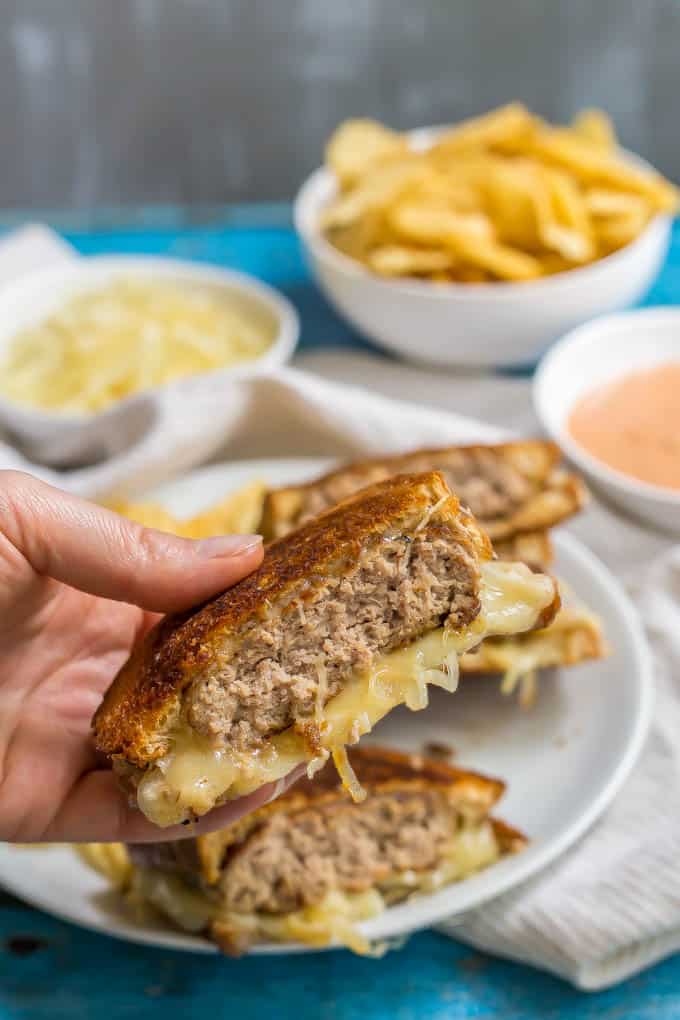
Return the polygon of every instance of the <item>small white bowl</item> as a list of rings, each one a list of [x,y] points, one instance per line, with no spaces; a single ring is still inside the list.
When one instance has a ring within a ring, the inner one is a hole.
[[[182,399],[200,400],[200,388],[209,377],[211,386],[250,374],[278,367],[289,360],[297,343],[300,328],[297,312],[285,297],[267,285],[243,273],[219,267],[162,257],[128,256],[97,256],[73,259],[63,265],[32,272],[0,290],[0,359],[18,331],[41,322],[73,296],[101,287],[118,278],[190,282],[222,288],[271,329],[273,338],[270,347],[256,360],[177,380],[164,386],[143,391],[121,400],[100,412],[66,413],[39,410],[0,397],[0,427],[23,453],[35,462],[63,467],[93,463],[120,453],[146,431],[156,413],[155,400],[160,390],[173,390],[181,407]]]
[[[596,315],[621,309],[633,304],[647,291],[663,262],[669,243],[671,219],[665,215],[654,218],[635,241],[613,254],[588,265],[556,275],[522,283],[438,284],[420,280],[382,279],[333,247],[324,237],[318,224],[322,208],[338,193],[335,176],[322,167],[311,174],[298,193],[294,209],[295,224],[315,276],[328,299],[349,322],[372,341],[411,360],[433,365],[485,367],[527,363],[535,359],[547,346],[567,330]],[[427,148],[443,130],[440,126],[411,133],[413,148]],[[630,153],[631,162],[647,165]]]
[[[568,456],[611,501],[634,516],[675,533],[680,533],[680,493],[638,480],[608,466],[590,454],[572,438],[567,428],[570,413],[578,400],[594,389],[638,370],[645,370],[661,363],[680,360],[680,308],[648,308],[616,316],[603,317],[570,332],[557,343],[540,363],[533,384],[533,395],[536,412],[546,430]]]

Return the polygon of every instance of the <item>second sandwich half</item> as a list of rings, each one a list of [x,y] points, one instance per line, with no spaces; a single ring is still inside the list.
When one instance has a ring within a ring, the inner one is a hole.
[[[459,657],[490,635],[512,635],[548,625],[560,605],[555,580],[520,564],[494,560],[489,540],[436,471],[398,476],[363,490],[267,547],[259,570],[205,605],[162,621],[149,633],[116,678],[94,720],[96,746],[111,757],[123,783],[146,816],[161,827],[196,818],[221,803],[283,776],[304,761],[311,776],[332,755],[348,791],[358,800],[363,795],[344,752],[399,703],[419,710],[427,706],[427,684],[456,690]]]

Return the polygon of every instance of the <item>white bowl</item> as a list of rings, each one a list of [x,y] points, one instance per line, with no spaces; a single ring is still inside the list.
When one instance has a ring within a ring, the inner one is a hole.
[[[205,380],[210,377],[211,385],[280,366],[290,359],[299,335],[299,322],[296,310],[285,297],[267,285],[243,273],[219,267],[162,257],[128,256],[99,256],[74,259],[63,265],[32,272],[0,290],[0,359],[18,331],[39,323],[73,296],[100,287],[117,278],[136,278],[190,281],[222,288],[273,331],[272,345],[256,360],[177,380],[169,384],[132,395],[99,412],[67,413],[40,410],[0,397],[0,426],[25,455],[36,462],[63,467],[97,462],[119,453],[145,431],[156,413],[154,399],[159,390],[173,389],[180,404],[183,396],[195,400]]]
[[[649,308],[621,315],[600,318],[569,333],[554,346],[541,362],[534,379],[533,390],[535,409],[545,429],[594,485],[617,505],[633,515],[674,533],[680,533],[680,493],[638,480],[608,466],[590,454],[566,430],[569,415],[576,402],[595,388],[638,370],[644,370],[668,361],[680,362],[680,308]]]
[[[328,299],[351,324],[376,343],[414,361],[443,366],[492,366],[528,363],[536,358],[547,345],[569,329],[596,315],[621,309],[635,303],[650,287],[664,259],[669,243],[671,218],[656,216],[635,241],[617,252],[589,265],[535,281],[519,283],[459,284],[434,284],[426,281],[382,279],[333,247],[324,237],[319,227],[320,211],[338,193],[335,176],[322,167],[311,174],[298,193],[294,209],[295,224],[315,276]],[[443,128],[427,128],[410,135],[415,148],[427,148]],[[630,153],[631,162],[643,163]]]

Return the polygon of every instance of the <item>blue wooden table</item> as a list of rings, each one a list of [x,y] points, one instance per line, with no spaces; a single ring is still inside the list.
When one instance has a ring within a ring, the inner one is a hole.
[[[0,1019],[51,1020],[99,1016],[108,1018],[173,1017],[183,1013],[241,1020],[288,1020],[452,1020],[481,1017],[580,1020],[625,1018],[665,1020],[680,1017],[680,957],[670,960],[608,992],[592,995],[580,993],[558,980],[517,965],[492,959],[430,931],[413,936],[404,948],[377,961],[359,959],[344,950],[306,956],[248,958],[236,961],[134,946],[63,924],[0,893]],[[255,274],[283,290],[297,306],[302,320],[302,346],[367,346],[338,319],[312,285],[285,207],[259,207],[232,211],[215,211],[200,224],[184,222],[173,210],[139,214],[137,219],[79,228],[78,224],[59,223],[65,236],[84,254],[117,252],[163,254],[224,264]],[[680,302],[680,226],[676,225],[669,261],[645,303],[667,304]]]

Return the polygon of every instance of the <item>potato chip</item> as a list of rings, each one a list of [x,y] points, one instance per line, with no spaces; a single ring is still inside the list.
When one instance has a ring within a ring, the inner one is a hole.
[[[456,263],[455,257],[449,252],[433,249],[412,247],[401,245],[388,245],[374,249],[367,257],[367,265],[376,272],[383,276],[406,276],[432,274],[452,269]]]
[[[517,249],[487,238],[480,238],[461,241],[456,249],[457,253],[472,265],[487,271],[501,280],[514,281],[531,280],[542,275],[541,265],[538,259]]]
[[[577,268],[578,264],[553,251],[542,253],[537,256],[540,262],[545,275],[553,275]]]
[[[228,534],[253,534],[258,532],[263,510],[266,488],[263,482],[255,480],[231,494],[216,505],[182,523],[184,537],[199,539]]]
[[[675,187],[655,172],[639,168],[615,154],[601,151],[578,137],[567,129],[550,128],[539,132],[531,142],[532,153],[567,170],[578,180],[585,184],[600,183],[645,197],[657,211],[674,212],[678,204],[678,192]]]
[[[575,116],[572,122],[572,130],[588,142],[604,150],[613,150],[617,148],[617,140],[615,130],[611,118],[601,110],[588,108],[582,111]]]
[[[501,279],[512,280],[530,279],[541,275],[540,263],[530,255],[495,241],[493,226],[488,217],[482,214],[461,214],[434,206],[422,206],[404,203],[393,209],[390,220],[396,230],[412,240],[426,244],[438,242],[470,264],[493,273]]]
[[[623,192],[602,188],[592,188],[586,190],[584,194],[584,203],[590,217],[605,217],[625,215],[635,210],[645,210],[649,215],[651,212],[648,203],[641,197]]]
[[[466,150],[493,147],[497,145],[516,145],[524,143],[532,136],[536,126],[536,119],[521,103],[513,103],[482,115],[462,122],[451,130],[445,132],[432,148],[433,157],[461,152]]]
[[[590,261],[595,257],[596,251],[587,211],[580,190],[571,178],[562,172],[548,168],[542,168],[541,176],[545,184],[545,192],[537,190],[537,197],[545,195],[547,199],[547,206],[539,226],[539,235],[545,247],[573,263],[584,263]]]
[[[180,534],[180,523],[174,516],[170,514],[159,504],[152,502],[121,502],[110,503],[108,507],[123,516],[143,526],[173,534]]]
[[[493,278],[487,271],[477,266],[462,266],[453,273],[451,278],[457,282],[469,284],[474,284],[490,282]]]
[[[421,172],[418,157],[411,157],[407,160],[395,162],[376,168],[372,174],[358,183],[355,188],[343,194],[324,209],[322,217],[322,225],[325,229],[347,226],[359,219],[366,213],[386,208],[411,181],[416,181]]]
[[[644,228],[649,219],[649,213],[647,207],[643,205],[636,208],[631,208],[628,212],[615,216],[595,220],[595,236],[601,252],[607,254],[617,250],[635,239]]]
[[[191,518],[185,519],[178,518],[166,511],[160,504],[153,502],[118,502],[110,504],[110,508],[141,525],[192,539],[199,539],[228,534],[255,534],[260,526],[265,495],[265,484],[259,481],[253,481],[225,498],[222,502]]]
[[[326,161],[338,178],[343,187],[348,187],[357,181],[369,167],[395,156],[407,154],[409,150],[407,139],[376,121],[368,119],[357,119],[347,121],[340,125],[331,137],[326,148]]]
[[[446,248],[461,240],[494,236],[493,224],[485,214],[477,213],[460,213],[441,204],[431,202],[427,204],[410,201],[403,201],[393,207],[388,215],[389,223],[397,233],[403,235],[406,239],[424,244],[441,242]]]
[[[478,184],[467,179],[460,173],[454,175],[436,167],[425,164],[425,167],[420,174],[407,182],[400,196],[405,200],[409,199],[446,206],[460,212],[470,212],[481,211],[481,198]]]
[[[497,160],[490,166],[485,185],[485,193],[488,211],[501,241],[527,251],[536,251],[540,245],[539,228],[536,206],[536,190],[543,186],[532,167],[513,161],[502,162]]]

